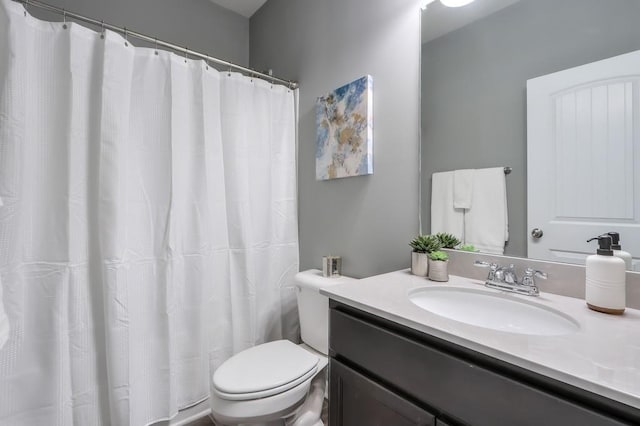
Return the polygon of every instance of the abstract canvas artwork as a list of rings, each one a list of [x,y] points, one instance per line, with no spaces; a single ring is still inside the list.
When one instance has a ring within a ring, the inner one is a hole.
[[[373,81],[371,76],[365,76],[341,87],[324,96],[317,98],[316,115],[317,132],[316,141],[316,180],[324,180],[371,174],[373,173],[373,127],[372,123],[373,115]]]

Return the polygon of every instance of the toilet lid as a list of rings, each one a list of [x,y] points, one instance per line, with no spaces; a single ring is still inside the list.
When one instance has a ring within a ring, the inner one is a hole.
[[[259,345],[236,354],[221,365],[215,372],[213,378],[214,389],[223,397],[229,399],[247,399],[262,398],[283,392],[296,386],[315,374],[319,358],[315,355],[301,348],[287,340],[280,340]]]

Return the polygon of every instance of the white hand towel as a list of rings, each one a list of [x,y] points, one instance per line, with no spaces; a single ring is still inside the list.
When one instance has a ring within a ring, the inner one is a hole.
[[[472,207],[465,212],[464,225],[465,244],[472,244],[481,251],[493,254],[503,254],[505,242],[508,238],[508,214],[506,198],[506,184],[503,166],[494,168],[475,169],[472,201]]]
[[[464,209],[455,209],[453,205],[453,186],[454,172],[433,173],[432,178],[431,211],[431,233],[434,234],[441,232],[450,233],[462,240],[464,229]]]
[[[475,169],[463,169],[461,170],[455,170],[454,173],[453,204],[455,209],[469,209],[472,205],[472,194]]]

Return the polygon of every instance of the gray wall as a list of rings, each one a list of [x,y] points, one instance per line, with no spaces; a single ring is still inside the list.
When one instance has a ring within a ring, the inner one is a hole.
[[[523,0],[488,17],[422,46],[422,132],[423,200],[422,213],[426,231],[430,224],[431,175],[435,172],[465,168],[476,168],[506,165],[513,167],[513,173],[507,177],[510,237],[506,250],[507,255],[525,256],[527,243],[526,202],[526,80],[560,70],[640,49],[640,2],[633,0]]]
[[[104,21],[117,26],[124,27],[191,49],[244,66],[249,64],[249,19],[218,6],[207,0],[43,0],[47,3],[96,19]],[[62,17],[41,10],[31,6],[29,10],[33,15],[43,19],[61,21]],[[133,45],[140,46],[146,45],[138,40],[132,40]]]
[[[343,256],[343,273],[356,278],[409,267],[410,249],[407,242],[418,233],[419,82],[420,18],[418,0],[270,0],[250,21],[250,50],[251,66],[258,69],[273,68],[274,74],[300,81],[299,166],[299,218],[301,269],[320,267],[322,255],[333,254]],[[315,101],[317,97],[366,74],[372,74],[374,81],[374,175],[326,181],[315,181]]]

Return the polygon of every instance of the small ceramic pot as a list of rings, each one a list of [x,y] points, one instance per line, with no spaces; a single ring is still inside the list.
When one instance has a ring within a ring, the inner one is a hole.
[[[429,259],[427,253],[411,252],[411,270],[412,274],[419,276],[426,277],[428,273]]]
[[[428,278],[433,281],[443,282],[447,282],[449,280],[448,271],[448,261],[435,260],[429,259],[428,274]]]

